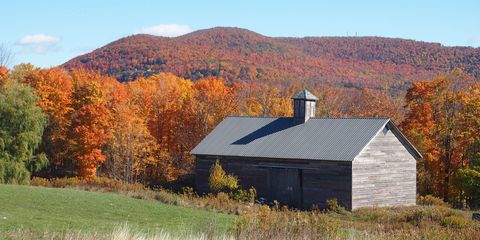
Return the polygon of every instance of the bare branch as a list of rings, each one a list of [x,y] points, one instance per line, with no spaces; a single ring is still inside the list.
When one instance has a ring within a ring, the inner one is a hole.
[[[7,66],[12,63],[14,55],[11,49],[6,46],[7,45],[1,44],[0,45],[0,68],[1,66],[5,67],[9,67]]]

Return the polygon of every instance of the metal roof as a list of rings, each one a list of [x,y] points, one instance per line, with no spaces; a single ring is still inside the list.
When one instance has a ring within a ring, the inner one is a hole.
[[[388,118],[312,118],[303,124],[296,124],[293,118],[287,117],[278,118],[268,117],[227,117],[202,141],[190,153],[197,155],[214,155],[271,158],[298,159],[323,160],[352,161],[375,136],[388,124],[394,126]],[[413,146],[408,146],[408,140],[404,139],[403,143],[415,157],[422,157]],[[397,137],[404,138],[401,133],[395,133]],[[393,131],[399,132],[397,128],[389,127]]]
[[[304,89],[293,96],[292,99],[296,99],[311,100],[318,100],[318,98],[310,92],[308,90]]]

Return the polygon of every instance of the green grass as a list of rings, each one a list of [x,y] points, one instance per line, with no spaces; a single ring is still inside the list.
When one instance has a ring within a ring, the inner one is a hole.
[[[225,232],[231,223],[233,216],[227,214],[211,212],[205,210],[168,205],[155,201],[135,199],[130,197],[111,193],[89,192],[70,189],[57,189],[49,188],[0,184],[0,232],[12,232],[20,229],[35,232],[57,232],[76,231],[105,233],[110,232],[117,227],[126,224],[131,228],[147,232],[153,232],[162,229],[167,232],[176,233],[192,233],[203,232],[214,227],[216,232]]]

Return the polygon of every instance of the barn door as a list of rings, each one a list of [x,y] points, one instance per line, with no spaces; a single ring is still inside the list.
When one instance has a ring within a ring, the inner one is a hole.
[[[288,205],[288,206],[302,208],[302,200],[301,177],[301,170],[297,169],[272,168],[269,169],[269,173],[270,199],[279,201],[280,203]]]

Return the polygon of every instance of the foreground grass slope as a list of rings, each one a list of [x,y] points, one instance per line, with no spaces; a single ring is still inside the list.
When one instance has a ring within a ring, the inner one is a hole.
[[[71,189],[58,189],[26,186],[6,185],[0,185],[0,232],[14,232],[20,229],[35,232],[60,232],[71,231],[94,232],[110,232],[119,226],[126,224],[131,228],[143,231],[164,231],[177,233],[182,232],[202,232],[212,228],[222,232],[226,231],[232,220],[232,215],[217,213],[199,209],[188,208],[164,204],[157,201],[140,200],[118,194],[80,191]]]
[[[121,239],[129,240],[202,239],[369,239],[390,239],[394,240],[419,239],[462,239],[480,240],[480,222],[471,219],[472,212],[451,208],[439,199],[431,197],[422,197],[418,199],[420,205],[407,207],[378,207],[358,209],[352,212],[346,211],[332,200],[325,211],[304,211],[292,210],[279,206],[273,207],[245,202],[235,201],[222,192],[215,195],[199,196],[190,191],[179,194],[162,190],[154,191],[135,184],[122,184],[113,180],[99,179],[88,181],[73,179],[33,179],[32,184],[49,187],[37,187],[6,185],[0,185],[0,239],[100,240]],[[84,189],[92,192],[81,191],[73,189]],[[216,213],[222,211],[232,214]]]

